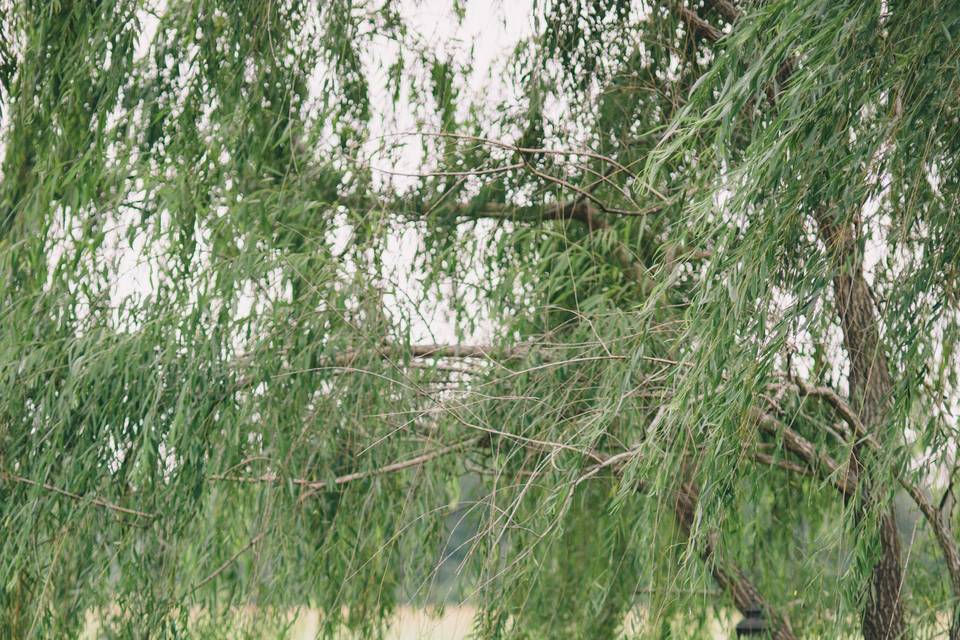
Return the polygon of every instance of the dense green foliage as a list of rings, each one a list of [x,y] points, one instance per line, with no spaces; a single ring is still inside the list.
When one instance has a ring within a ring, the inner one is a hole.
[[[952,493],[957,460],[960,270],[960,4],[952,0],[770,0],[758,1],[534,0],[531,31],[504,61],[503,92],[478,89],[479,72],[444,39],[418,33],[406,18],[416,4],[387,1],[7,0],[0,2],[0,385],[0,625],[6,637],[70,637],[98,617],[102,637],[222,637],[238,606],[255,606],[258,615],[237,633],[272,638],[293,608],[319,607],[328,633],[345,625],[374,637],[400,602],[465,601],[478,606],[477,637],[667,637],[677,619],[692,636],[718,611],[760,604],[781,638],[959,634],[960,571]],[[383,136],[386,108],[413,115],[416,131]],[[469,2],[442,5],[463,20]]]

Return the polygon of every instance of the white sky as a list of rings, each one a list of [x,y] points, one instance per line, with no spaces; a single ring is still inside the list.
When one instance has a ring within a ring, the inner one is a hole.
[[[470,63],[474,73],[458,87],[463,98],[461,116],[470,102],[488,101],[492,106],[510,97],[511,89],[503,80],[503,63],[519,41],[533,33],[533,0],[465,0],[465,17],[459,22],[454,12],[452,0],[408,0],[402,4],[402,11],[413,31],[424,41],[436,44],[435,53],[452,56],[459,63]],[[420,239],[416,230],[410,229],[390,243],[384,262],[394,271],[391,278],[400,287],[401,295],[392,298],[392,303],[402,308],[413,321],[411,338],[414,343],[456,342],[455,327],[447,307],[440,300],[414,309],[413,301],[423,299],[423,293],[418,281],[421,275],[411,268]],[[415,129],[415,115],[408,110],[394,111],[385,90],[372,87],[375,110],[389,116],[384,120],[373,117],[371,132],[374,147],[384,135],[392,140]],[[412,138],[402,154],[392,159],[372,156],[372,166],[398,172],[415,173],[421,171],[420,145]],[[384,78],[383,72],[396,57],[392,47],[382,46],[371,51],[371,71],[378,65],[382,71],[377,77]],[[468,339],[474,342],[486,342],[496,327],[494,322],[486,321]],[[391,176],[393,184],[401,186],[416,179]],[[475,273],[469,280],[478,280],[480,275]],[[483,233],[484,226],[479,224],[478,230]]]
[[[454,0],[406,0],[400,6],[408,27],[417,38],[432,45],[435,53],[472,65],[473,75],[466,79],[458,78],[463,110],[472,101],[483,97],[493,105],[509,97],[510,88],[503,80],[503,62],[519,41],[531,33],[533,24],[533,0],[464,0],[464,19],[458,20],[454,8]],[[370,143],[364,153],[374,167],[393,172],[417,173],[422,165],[419,141],[411,137],[401,153],[390,158],[377,155],[376,150],[385,137],[391,141],[399,141],[416,128],[416,116],[406,103],[395,109],[386,88],[386,70],[396,58],[396,44],[381,40],[376,42],[364,61],[367,66],[374,115],[371,120]],[[423,297],[420,276],[411,266],[420,241],[420,235],[412,228],[390,240],[383,260],[391,272],[390,279],[400,287],[400,296],[389,295],[388,302],[413,320],[412,340],[417,343],[455,341],[455,329],[448,310],[440,300],[428,305],[413,305]],[[125,298],[149,295],[156,285],[142,240],[131,246],[125,241],[123,229],[119,227],[108,240],[119,258],[117,276],[111,287],[111,302],[115,307]],[[142,31],[137,48],[136,57],[145,56],[156,33],[158,19],[145,12],[142,17]],[[496,328],[488,321],[471,339],[483,340]],[[415,179],[384,175],[397,187],[412,183]],[[314,76],[311,89],[315,96],[322,90],[322,76]],[[349,230],[344,228],[336,240],[345,241]],[[163,12],[162,1],[156,12]]]

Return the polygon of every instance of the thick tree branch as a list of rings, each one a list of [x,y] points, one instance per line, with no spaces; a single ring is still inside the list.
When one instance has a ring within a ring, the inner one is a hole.
[[[536,222],[555,220],[560,221],[573,221],[581,223],[591,232],[609,229],[611,225],[603,218],[602,213],[589,202],[580,198],[545,206],[523,207],[500,203],[489,203],[473,210],[468,204],[458,207],[465,218],[486,218],[500,220]],[[673,253],[675,260],[699,260],[708,259],[713,256],[713,251],[670,245],[665,248]],[[618,260],[625,263],[634,261],[627,250],[622,244],[618,249],[622,248],[626,257],[618,256]]]
[[[730,22],[734,22],[742,16],[742,12],[729,0],[707,0],[706,6],[713,8],[725,19]]]
[[[598,215],[594,207],[588,202],[581,199],[557,203],[543,207],[528,207],[522,208],[499,203],[488,203],[478,210],[475,215],[497,219],[512,220],[570,220],[579,222],[585,225],[590,232],[609,228],[609,224]]]
[[[792,381],[799,391],[801,395],[823,399],[835,410],[838,415],[850,428],[856,438],[864,438],[873,446],[878,446],[876,440],[868,432],[857,414],[845,400],[831,388],[823,386],[815,386],[797,377],[790,377]]]
[[[680,18],[692,33],[705,40],[712,43],[719,41],[724,36],[723,32],[698,15],[695,11],[681,4],[677,9]]]
[[[855,477],[851,477],[850,468],[840,464],[827,454],[819,450],[815,445],[784,423],[771,415],[754,407],[750,412],[751,418],[755,420],[763,430],[771,435],[781,438],[786,448],[805,462],[812,469],[818,472],[844,495],[852,495],[855,489]]]
[[[948,572],[954,597],[960,601],[960,553],[952,530],[942,513],[923,492],[921,488],[907,480],[903,475],[897,475],[898,481],[917,506],[928,523],[944,557]],[[862,438],[869,446],[878,451],[881,447],[878,441],[868,432],[857,414],[846,400],[830,388],[813,386],[799,378],[791,378],[802,394],[824,399],[850,427],[857,438]],[[955,623],[951,629],[952,637],[956,637],[958,627]]]
[[[700,555],[709,568],[717,584],[730,596],[738,610],[743,613],[755,607],[762,609],[770,626],[772,637],[778,640],[795,640],[796,637],[786,616],[774,608],[765,600],[751,581],[735,564],[723,560],[717,548],[716,535],[706,535],[699,548]],[[681,485],[674,495],[674,509],[679,524],[687,536],[691,535],[696,524],[696,507],[699,497],[699,489],[692,483],[687,482]]]
[[[609,225],[589,202],[583,199],[562,203],[547,207],[535,209],[532,213],[541,220],[573,220],[583,223],[591,233],[597,231],[608,229]],[[622,242],[616,242],[613,252],[613,256],[626,276],[640,287],[642,293],[647,294],[656,286],[656,282],[648,273],[646,268],[637,260]],[[517,219],[509,213],[518,209],[499,204],[489,204],[479,211],[489,217],[505,219]],[[704,252],[689,252],[697,257],[705,257]],[[527,220],[531,216],[527,213]]]

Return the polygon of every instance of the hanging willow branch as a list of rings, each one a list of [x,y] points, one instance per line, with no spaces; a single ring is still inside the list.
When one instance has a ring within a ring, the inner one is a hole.
[[[474,40],[459,17],[424,36],[404,3],[281,0],[271,3],[79,1],[68,3],[6,3],[0,13],[0,355],[0,521],[0,626],[9,637],[156,636],[233,632],[273,638],[297,611],[320,608],[326,633],[377,637],[398,607],[459,601],[474,612],[477,638],[621,637],[633,619],[641,636],[731,623],[726,613],[761,608],[775,638],[960,634],[960,562],[951,497],[955,472],[960,332],[957,257],[960,253],[960,6],[950,2],[816,0],[535,3],[525,33],[478,74],[478,50],[512,36],[493,24]],[[908,541],[899,536],[905,517],[925,522]],[[393,122],[417,123],[394,135]]]

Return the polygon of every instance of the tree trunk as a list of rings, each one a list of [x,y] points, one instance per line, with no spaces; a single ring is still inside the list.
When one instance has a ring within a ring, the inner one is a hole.
[[[879,324],[870,287],[863,275],[862,262],[852,224],[837,225],[824,211],[817,216],[820,236],[828,248],[836,252],[839,266],[833,280],[833,286],[836,310],[842,329],[844,346],[850,362],[849,382],[851,398],[865,428],[883,444],[887,442],[886,431],[892,385],[888,365],[880,341]],[[865,640],[895,640],[905,636],[905,625],[901,594],[903,583],[900,540],[892,505],[885,509],[879,524],[880,557],[873,568],[862,617],[862,629]],[[877,507],[869,465],[864,461],[870,454],[866,446],[855,446],[850,462],[851,471],[855,474],[859,487],[854,507],[857,523],[862,522]]]

